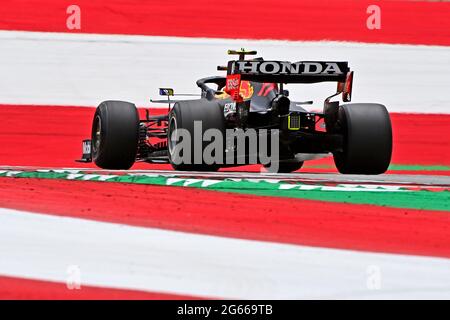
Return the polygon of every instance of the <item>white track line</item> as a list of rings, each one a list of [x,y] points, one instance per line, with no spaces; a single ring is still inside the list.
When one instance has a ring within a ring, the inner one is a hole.
[[[155,291],[213,297],[262,299],[270,298],[450,298],[450,260],[446,259],[371,253],[306,247],[255,241],[233,239],[168,231],[23,212],[7,209],[0,209],[0,274],[10,276],[62,282],[68,277],[67,268],[72,265],[78,265],[81,271],[81,283],[87,285]]]
[[[349,61],[351,68],[355,70],[353,101],[385,103],[391,112],[450,113],[450,91],[448,87],[450,80],[450,47],[323,42],[265,41],[111,35],[73,34],[5,31],[0,31],[0,103],[23,104],[42,104],[96,106],[100,101],[108,99],[120,99],[132,101],[141,106],[149,106],[149,97],[157,94],[157,88],[171,86],[179,93],[199,92],[194,83],[199,78],[220,73],[216,71],[216,66],[227,62],[226,49],[243,47],[255,49],[267,59],[290,60],[340,60]],[[292,97],[302,100],[315,99],[314,109],[321,108],[324,98],[335,90],[335,84],[327,83],[318,85],[289,85]]]

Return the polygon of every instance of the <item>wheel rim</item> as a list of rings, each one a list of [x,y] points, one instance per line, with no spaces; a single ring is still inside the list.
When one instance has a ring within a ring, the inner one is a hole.
[[[168,146],[168,150],[170,155],[172,156],[174,152],[174,150],[177,144],[176,129],[177,131],[177,122],[175,118],[176,117],[171,117],[169,123],[169,129]]]
[[[101,131],[102,127],[101,123],[101,119],[99,115],[97,115],[95,119],[93,131],[92,142],[93,149],[93,153],[96,154],[98,151],[100,147],[101,139]]]

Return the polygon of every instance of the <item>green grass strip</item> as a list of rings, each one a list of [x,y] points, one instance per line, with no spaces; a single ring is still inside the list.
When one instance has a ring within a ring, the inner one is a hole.
[[[393,164],[389,166],[389,170],[397,170],[402,171],[400,170],[409,171],[450,171],[450,167],[449,166],[441,165],[397,165]]]
[[[450,191],[444,191],[436,192],[424,190],[416,191],[386,192],[362,191],[331,191],[317,190],[279,189],[279,184],[264,182],[266,181],[254,182],[244,181],[236,182],[226,180],[219,184],[212,185],[206,189],[218,191],[255,195],[293,198],[345,203],[356,204],[367,204],[390,207],[430,210],[450,211]]]
[[[309,191],[299,190],[266,190],[256,189],[250,190],[245,188],[239,189],[226,189],[224,188],[217,191],[226,191],[244,194],[250,194],[264,196],[272,196],[334,202],[354,204],[366,204],[387,207],[429,210],[450,211],[450,191],[433,192],[431,191],[415,191],[393,192],[371,192],[361,191],[357,192],[335,191],[307,190]]]
[[[450,171],[450,166],[440,165],[417,165],[397,164],[391,164],[388,169],[388,170],[399,171]],[[324,164],[316,165],[308,165],[307,162],[304,166],[304,168],[311,169],[332,169],[335,168],[331,165]]]

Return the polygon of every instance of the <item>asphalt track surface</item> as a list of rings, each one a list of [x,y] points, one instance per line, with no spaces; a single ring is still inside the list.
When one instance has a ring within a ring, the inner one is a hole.
[[[397,174],[372,176],[364,175],[346,175],[331,173],[302,173],[300,172],[288,174],[250,173],[242,172],[216,172],[212,173],[198,172],[166,171],[160,170],[132,170],[127,173],[146,174],[156,174],[173,177],[186,177],[209,178],[222,179],[226,178],[261,179],[276,179],[282,181],[317,183],[323,183],[327,182],[355,184],[366,183],[401,184],[439,186],[450,186],[450,176],[414,175],[401,175]]]

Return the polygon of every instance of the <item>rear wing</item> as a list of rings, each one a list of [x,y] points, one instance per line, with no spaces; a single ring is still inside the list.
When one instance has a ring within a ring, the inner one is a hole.
[[[293,63],[286,61],[268,61],[256,60],[237,60],[229,61],[226,68],[228,76],[239,75],[240,80],[260,82],[286,83],[307,83],[330,82],[345,82],[349,71],[348,62],[324,61],[302,61]]]
[[[233,55],[239,55],[239,59],[228,62],[227,66],[219,66],[216,68],[227,72],[225,91],[237,102],[243,101],[240,95],[240,85],[242,80],[258,82],[268,82],[280,84],[280,90],[284,84],[295,83],[337,82],[337,93],[331,96],[327,100],[341,93],[343,101],[347,102],[351,101],[353,77],[353,73],[348,66],[348,62],[338,61],[301,61],[292,63],[287,61],[266,61],[261,58],[249,60],[245,60],[245,55],[256,55],[257,51],[247,51],[243,48],[240,50],[228,50],[228,54]]]

